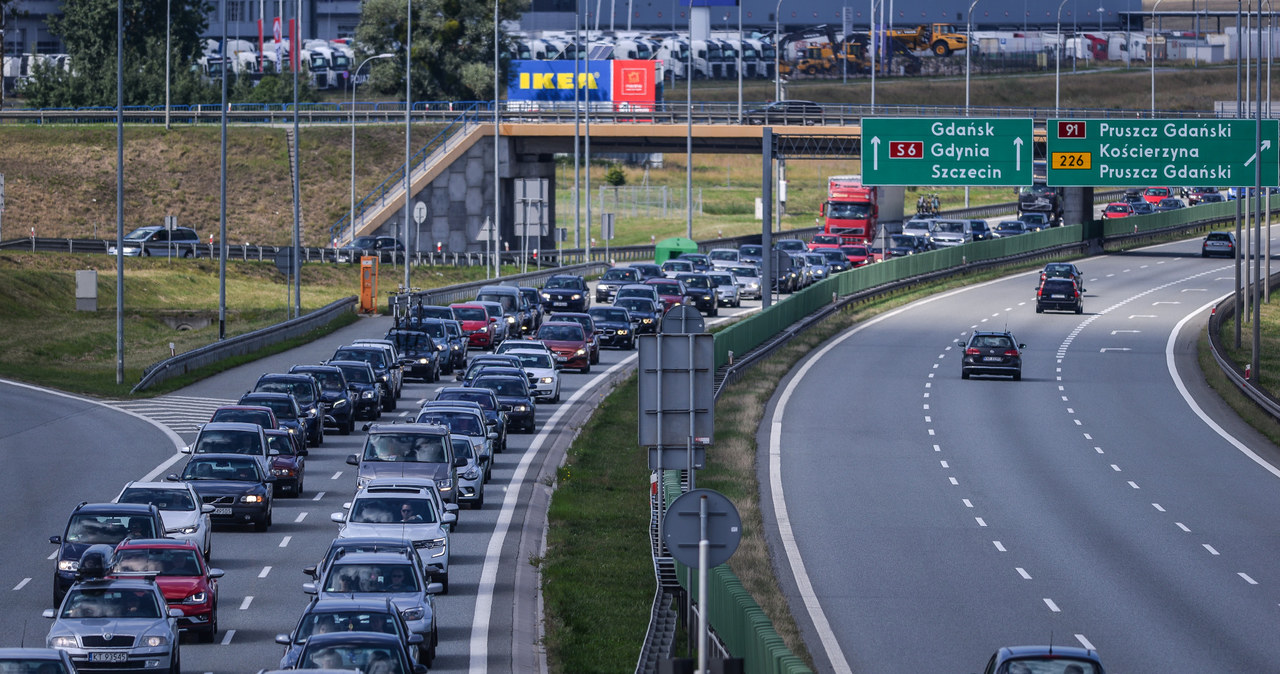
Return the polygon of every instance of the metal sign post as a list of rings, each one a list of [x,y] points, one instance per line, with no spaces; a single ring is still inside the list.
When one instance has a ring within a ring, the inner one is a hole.
[[[708,605],[707,588],[707,576],[709,569],[724,563],[734,554],[741,540],[741,517],[732,502],[721,493],[707,489],[696,489],[685,493],[673,501],[661,526],[663,539],[673,558],[689,567],[698,569],[698,593],[699,623],[698,644],[699,672],[706,672],[706,649]]]
[[[601,213],[601,234],[605,244],[605,261],[609,262],[609,243],[614,237],[614,213]]]

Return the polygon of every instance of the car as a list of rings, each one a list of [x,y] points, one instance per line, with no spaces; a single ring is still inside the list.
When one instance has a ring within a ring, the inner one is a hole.
[[[630,297],[615,300],[613,306],[627,310],[631,321],[633,331],[637,334],[657,334],[661,320],[661,312],[658,304],[652,300],[640,297]]]
[[[217,408],[210,417],[209,422],[236,422],[257,424],[265,429],[277,429],[281,427],[271,408],[258,405],[224,405]]]
[[[727,266],[733,266],[739,264],[740,260],[740,251],[732,248],[716,248],[708,251],[707,256],[713,267],[719,268]]]
[[[629,312],[625,309],[613,306],[600,306],[591,308],[588,313],[592,318],[597,329],[601,331],[599,339],[602,346],[608,346],[626,350],[634,349],[636,345],[634,327]]]
[[[202,503],[198,494],[189,484],[178,482],[152,481],[129,481],[115,498],[114,503],[149,504],[158,508],[164,528],[163,535],[178,540],[189,540],[198,546],[206,560],[210,559],[212,544],[212,525],[209,515],[215,507]]]
[[[751,264],[739,264],[737,265],[723,267],[722,270],[732,274],[738,287],[740,298],[755,299],[762,299],[762,289],[759,266]]]
[[[753,262],[758,264],[762,261],[763,251],[763,246],[760,244],[743,244],[739,246],[739,261],[745,263]]]
[[[998,223],[994,230],[996,236],[1000,238],[1004,238],[1028,233],[1030,231],[1025,223],[1019,220],[1006,220]]]
[[[411,541],[399,536],[388,537],[358,537],[336,538],[332,539],[324,555],[319,563],[313,566],[303,567],[304,574],[316,580],[320,580],[325,576],[330,565],[336,560],[345,555],[357,552],[397,552],[416,559],[416,554]]]
[[[1028,231],[1034,232],[1043,230],[1053,226],[1049,218],[1045,213],[1037,212],[1024,212],[1019,216],[1019,220],[1026,224]]]
[[[269,449],[271,453],[269,467],[273,489],[296,498],[301,496],[305,488],[305,460],[308,450],[295,441],[295,436],[282,429],[264,429]]]
[[[957,340],[955,344],[963,348],[961,367],[961,375],[963,379],[969,379],[971,375],[994,375],[1011,376],[1015,382],[1021,380],[1022,363],[1021,350],[1026,348],[1025,344],[1018,343],[1010,332],[974,331],[967,340]]]
[[[483,478],[486,482],[491,475],[498,433],[495,425],[489,423],[484,411],[476,402],[457,400],[435,401],[426,402],[412,421],[416,424],[422,424],[442,426],[449,430],[449,438],[464,438],[471,444],[473,453],[483,473]]]
[[[1103,666],[1095,651],[1079,647],[1060,645],[1048,646],[1016,646],[999,648],[989,659],[982,674],[1016,674],[1022,672],[1029,674],[1051,673],[1074,674],[1106,674]]]
[[[554,320],[543,323],[537,334],[537,338],[551,348],[556,357],[556,361],[562,368],[575,369],[582,373],[589,373],[591,365],[590,354],[590,345],[584,327],[578,323]]]
[[[528,304],[533,327],[528,332],[536,332],[537,327],[540,325],[546,313],[539,290],[535,287],[519,286],[517,288],[522,296]]]
[[[733,274],[726,271],[721,271],[724,267],[719,267],[705,274],[710,278],[717,296],[717,304],[735,307],[741,307],[740,290],[736,279]]]
[[[522,369],[530,375],[529,379],[532,393],[536,400],[543,400],[553,403],[560,403],[561,391],[559,373],[555,366],[555,360],[551,352],[538,342],[540,348],[534,349],[517,349],[509,352],[520,359]],[[593,307],[590,311],[599,311],[599,307]]]
[[[1155,206],[1155,211],[1160,212],[1175,210],[1187,207],[1187,204],[1177,197],[1168,197],[1159,201]]]
[[[910,235],[898,234],[890,235],[889,246],[889,257],[900,257],[924,252],[927,250],[925,241],[920,237]]]
[[[576,322],[583,326],[587,339],[591,364],[598,364],[600,356],[601,331],[595,324],[589,313],[568,312],[556,315],[556,320],[560,322]]]
[[[513,375],[491,374],[487,370],[470,383],[472,388],[487,388],[494,391],[507,414],[511,429],[526,433],[533,433],[536,429],[535,418],[536,408],[527,377],[522,375]]]
[[[838,248],[841,243],[841,238],[835,235],[823,234],[815,234],[811,239],[807,247],[811,251],[817,251],[826,248]]]
[[[1130,217],[1135,214],[1134,209],[1132,204],[1125,202],[1112,202],[1105,207],[1102,213],[1103,219],[1110,219]]]
[[[105,545],[112,548],[127,538],[156,538],[164,535],[165,525],[160,510],[154,505],[147,503],[95,503],[81,502],[73,510],[61,535],[50,536],[49,542],[57,546],[53,587],[53,605],[58,606],[77,579],[82,557],[93,545]]]
[[[484,501],[484,484],[483,469],[480,464],[472,444],[468,438],[461,436],[451,436],[455,458],[465,461],[458,469],[457,498],[459,505],[465,504],[472,509],[479,509],[483,507]]]
[[[773,101],[762,107],[749,110],[744,115],[743,122],[747,124],[761,125],[792,124],[813,125],[822,122],[824,113],[823,108],[815,102],[800,100]]]
[[[653,263],[630,263],[628,266],[637,270],[640,274],[641,283],[650,278],[658,278],[662,276],[660,265]]]
[[[422,635],[411,632],[406,622],[389,599],[353,599],[336,597],[313,601],[304,609],[295,627],[290,633],[276,635],[275,642],[286,647],[279,665],[281,669],[292,669],[298,662],[298,657],[309,638],[314,635],[345,632],[373,632],[396,635],[416,661],[417,645],[423,641]]]
[[[435,425],[431,422],[416,422],[411,424],[381,424],[372,426],[361,451],[346,457],[346,464],[356,466],[356,490],[362,489],[372,480],[382,477],[413,477],[433,480],[444,502],[455,502],[456,464],[453,455],[448,426]]]
[[[465,334],[459,321],[442,319],[448,338],[448,350],[450,354],[449,363],[445,371],[450,372],[465,367],[469,353],[469,339]]]
[[[336,249],[335,254],[338,262],[359,262],[361,257],[368,256],[377,257],[382,264],[405,259],[405,248],[403,243],[395,237],[382,235],[365,235],[355,237],[349,245]]]
[[[1222,231],[1208,233],[1202,241],[1202,249],[1201,253],[1202,257],[1219,256],[1236,257],[1236,240],[1234,232]]]
[[[1155,205],[1165,198],[1174,197],[1174,189],[1167,187],[1147,187],[1142,193],[1143,200],[1150,204]]]
[[[1205,203],[1204,199],[1208,195],[1220,195],[1218,187],[1190,187],[1182,190],[1182,195],[1186,200],[1187,204],[1191,206],[1197,205],[1201,203]],[[1225,201],[1225,197],[1221,200]]]
[[[489,315],[489,309],[479,303],[470,302],[466,303],[455,303],[450,306],[468,341],[469,347],[485,349],[494,347],[500,340],[495,338],[497,330],[497,317]]]
[[[393,328],[386,333],[385,339],[394,343],[399,354],[403,375],[407,377],[415,377],[424,382],[431,383],[439,380],[442,364],[441,353],[443,349],[443,343],[439,349],[434,339],[421,326],[425,324],[421,322],[417,328]],[[436,323],[440,333],[444,333],[444,328]]]
[[[934,219],[917,218],[913,218],[903,224],[901,234],[919,237],[926,242],[926,249],[933,247],[933,236],[937,229],[937,223]]]
[[[680,274],[696,272],[693,262],[690,260],[676,258],[668,260],[662,263],[661,267],[664,277],[670,279],[676,279]]]
[[[657,288],[646,280],[647,281],[635,284],[629,284],[619,289],[615,295],[614,303],[621,299],[636,297],[648,299],[660,306],[662,302]],[[661,279],[665,277],[655,277]]]
[[[350,536],[359,537],[396,535],[411,541],[420,560],[434,580],[441,583],[441,593],[448,593],[449,579],[449,533],[447,527],[457,521],[456,515],[442,510],[430,493],[432,480],[419,480],[415,485],[408,479],[402,478],[395,484],[382,485],[382,480],[372,480],[352,497],[352,501],[343,504],[344,510],[330,514],[330,520],[339,525],[338,538]]]
[[[66,651],[52,648],[22,647],[0,648],[0,671],[18,674],[77,674],[74,665]]]
[[[1207,193],[1202,195],[1196,205],[1211,203],[1222,203],[1227,201],[1226,196],[1220,193]]]
[[[364,361],[372,367],[375,377],[374,382],[381,390],[382,411],[390,411],[395,410],[402,370],[399,361],[389,356],[386,349],[376,346],[347,345],[337,348],[329,361]]]
[[[257,463],[259,471],[268,477],[268,481],[273,481],[270,477],[270,461],[273,454],[267,442],[264,429],[256,424],[233,422],[212,422],[202,426],[192,444],[181,448],[183,454],[235,454],[250,458]],[[271,394],[264,393],[251,395],[262,396],[282,395],[291,398],[285,394]],[[296,433],[288,427],[283,424],[281,428],[292,434]]]
[[[341,370],[348,386],[356,398],[353,419],[374,420],[380,418],[386,406],[383,399],[385,389],[379,381],[378,377],[370,364],[362,360],[348,360],[334,359],[326,363]]]
[[[857,267],[862,266],[871,262],[871,254],[870,247],[865,244],[844,244],[839,249],[845,256],[852,266]]]
[[[1083,277],[1082,272],[1073,263],[1057,262],[1052,262],[1047,264],[1041,272],[1039,280],[1042,282],[1049,278],[1067,278],[1073,280],[1079,287],[1080,292],[1085,292]]]
[[[115,550],[107,578],[154,577],[169,608],[178,610],[181,614],[177,619],[178,629],[195,633],[199,640],[206,643],[213,643],[218,632],[218,579],[225,575],[222,569],[209,567],[199,547],[191,541],[163,538],[155,539],[124,540]]]
[[[370,631],[345,631],[323,634],[314,634],[300,649],[294,670],[357,671],[369,674],[427,674],[426,662],[430,662],[431,658],[414,663],[404,642],[396,635]]]
[[[469,364],[465,372],[455,373],[455,379],[467,385],[477,376],[484,367],[501,366],[519,368],[520,363],[518,358],[507,353],[489,354],[474,358]]]
[[[358,599],[389,599],[402,616],[411,632],[422,635],[424,640],[419,646],[418,662],[429,663],[434,659],[438,637],[434,600],[434,595],[444,590],[441,584],[428,581],[420,561],[412,549],[390,549],[384,544],[375,551],[348,550],[340,548],[334,552],[332,559],[321,569],[316,569],[320,580],[303,584],[303,591],[316,596],[319,601],[336,597]],[[308,641],[308,646],[313,645],[328,635],[313,635]],[[400,572],[396,575],[404,581],[392,584],[393,572]]]
[[[291,394],[296,401],[301,416],[305,419],[306,439],[311,446],[323,445],[324,437],[323,429],[328,409],[324,402],[321,386],[315,378],[306,373],[268,373],[260,376],[252,389],[254,393],[269,392]]]
[[[544,305],[552,313],[563,311],[581,312],[590,307],[590,291],[585,280],[580,275],[556,274],[547,279],[541,290]]]
[[[245,524],[253,526],[259,532],[266,532],[272,524],[273,489],[268,477],[253,456],[237,454],[194,453],[178,474],[170,474],[166,480],[189,482],[201,498],[201,502],[214,505],[214,510],[210,515],[212,524]]]
[[[349,384],[342,369],[333,365],[295,365],[290,368],[290,373],[311,375],[320,386],[321,399],[324,403],[326,412],[324,423],[333,425],[341,435],[348,435],[354,430],[357,404],[359,393],[353,385]]]
[[[1120,200],[1119,201],[1132,204],[1138,202],[1145,201],[1142,193],[1144,188],[1126,188]]]
[[[151,257],[149,256],[191,258],[199,256],[199,238],[194,229],[187,227],[175,227],[171,229],[164,226],[155,225],[139,227],[126,234],[121,242],[122,255],[128,256]],[[113,256],[117,254],[117,246],[113,243],[108,245],[107,253]]]
[[[500,345],[493,355],[497,355],[514,356],[509,352],[516,351],[520,351],[537,350],[551,355],[550,349],[543,343],[534,339],[527,339],[523,340],[513,340]],[[513,361],[512,365],[517,365]]]
[[[455,319],[452,309],[448,306],[433,305],[416,303],[409,306],[406,312],[405,321],[411,328],[420,321],[429,319],[450,320]]]
[[[1073,278],[1045,278],[1036,288],[1036,313],[1042,313],[1046,310],[1072,311],[1080,315],[1083,311],[1083,300],[1081,290]]]
[[[1131,204],[1133,209],[1134,215],[1143,215],[1153,213],[1155,212],[1154,205],[1146,201],[1139,201]]]
[[[648,279],[645,284],[653,286],[662,305],[662,308],[664,313],[673,307],[684,303],[686,294],[684,286],[678,280],[664,278],[660,279]]]
[[[270,408],[277,421],[278,428],[282,428],[298,435],[304,445],[310,441],[310,421],[304,414],[296,399],[291,394],[275,392],[250,392],[242,396],[237,404],[247,406],[258,406]]]
[[[475,298],[477,302],[492,301],[501,305],[503,319],[506,323],[506,335],[513,336],[529,333],[533,328],[533,316],[528,301],[521,293],[518,287],[507,285],[488,285],[479,289]]]
[[[807,252],[808,248],[806,243],[802,240],[798,239],[776,239],[773,244],[773,249],[785,251],[789,253],[800,253]]]
[[[971,234],[974,241],[987,240],[997,237],[985,220],[970,219],[969,221]]]
[[[597,282],[595,296],[596,302],[611,303],[618,290],[625,285],[638,283],[642,280],[639,270],[631,267],[615,267],[605,271]]]
[[[486,309],[488,315],[492,320],[493,329],[491,346],[495,347],[502,342],[519,334],[514,325],[514,317],[506,313],[501,302],[482,300],[477,300],[473,303],[482,306]]]
[[[477,406],[484,418],[487,433],[494,434],[492,452],[505,452],[507,445],[507,434],[508,418],[496,396],[491,390],[459,386],[438,389],[435,398],[424,405],[431,403],[444,403],[459,402]],[[484,452],[481,459],[487,461]]]
[[[826,279],[831,273],[825,257],[821,253],[811,252],[796,256],[803,260],[808,270],[813,283]]]
[[[386,339],[362,338],[353,341],[349,347],[371,347],[383,349],[390,364],[388,376],[395,398],[399,399],[402,395],[404,370],[401,364],[402,358],[394,342]],[[379,366],[375,365],[375,370]]]
[[[690,261],[693,265],[695,272],[704,272],[710,270],[712,266],[711,261],[707,255],[703,253],[696,253],[686,252],[680,254],[677,259],[686,260]]]
[[[168,606],[158,584],[149,578],[106,579],[102,577],[108,567],[110,550],[102,551],[95,549],[86,554],[83,567],[95,569],[96,577],[87,576],[70,587],[58,609],[45,609],[42,616],[54,620],[46,637],[46,646],[67,652],[78,673],[130,671],[181,674],[178,620],[183,611]]]
[[[839,247],[821,248],[813,251],[822,257],[826,265],[829,276],[840,272],[846,271],[852,268],[852,264]]]

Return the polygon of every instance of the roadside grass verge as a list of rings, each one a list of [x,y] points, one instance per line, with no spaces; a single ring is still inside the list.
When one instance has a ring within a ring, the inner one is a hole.
[[[1202,331],[1198,351],[1198,360],[1207,382],[1240,417],[1276,444],[1280,444],[1280,422],[1238,390],[1220,369],[1210,352],[1207,331]],[[1280,385],[1280,308],[1273,304],[1262,303],[1261,308],[1260,334],[1261,338],[1259,386],[1274,395]],[[1221,323],[1220,338],[1229,360],[1240,366],[1252,362],[1253,331],[1251,321],[1241,325],[1241,347],[1234,348],[1234,320],[1228,320]]]

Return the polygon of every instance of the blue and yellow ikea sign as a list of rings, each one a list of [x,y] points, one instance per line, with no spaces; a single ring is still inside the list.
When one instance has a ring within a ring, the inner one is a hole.
[[[512,60],[508,71],[507,94],[510,100],[561,101],[574,102],[577,88],[579,100],[583,97],[591,101],[610,101],[612,88],[611,76],[612,72],[611,62],[606,60],[588,61],[584,72],[581,62],[576,64],[577,71],[575,88],[575,61]]]

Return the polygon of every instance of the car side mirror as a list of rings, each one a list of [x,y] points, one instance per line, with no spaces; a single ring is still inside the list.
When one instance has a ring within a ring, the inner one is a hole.
[[[1027,345],[1024,343],[1020,343],[1019,345],[1019,349],[1023,349],[1027,348]]]
[[[964,341],[960,340],[955,340],[955,345],[957,346],[964,347],[965,345]]]
[[[447,512],[442,515],[441,520],[443,524],[447,525],[451,525],[456,524],[457,520],[457,515],[454,513]]]
[[[467,465],[467,459],[460,457],[454,459],[453,466],[457,468],[463,467]]]
[[[43,618],[53,619],[57,617],[57,609],[45,609],[42,613]]]
[[[275,637],[275,642],[278,644],[289,646],[293,639],[287,634],[277,634]]]
[[[442,594],[444,589],[442,584],[438,582],[429,582],[426,587],[426,594]]]
[[[298,450],[297,453],[298,456],[304,456],[304,457],[309,455],[309,450],[305,447]]]
[[[358,466],[359,464],[359,457],[355,454],[349,454],[346,459],[346,463],[349,465]]]
[[[330,517],[331,521],[340,524],[345,522],[345,513],[337,512],[339,513],[331,513]]]
[[[317,573],[317,566],[308,566],[303,569],[304,574],[308,575],[314,578]]]
[[[187,454],[191,454],[193,449],[189,446],[185,446],[180,449],[181,454],[182,453]]]
[[[309,582],[302,585],[303,592],[310,595],[314,595],[318,594],[318,589],[316,584]]]
[[[206,503],[201,505],[201,512],[204,514],[212,514],[216,509],[215,505],[210,504]]]
[[[167,617],[175,619],[181,618],[185,615],[184,611],[180,608],[169,608],[167,612]]]
[[[210,568],[208,574],[210,579],[216,579],[221,578],[225,576],[225,570],[218,568]]]
[[[49,539],[50,543],[55,544],[61,544],[61,536],[60,536],[54,535],[56,536],[51,536]]]
[[[178,475],[174,474],[168,474],[165,479],[167,481],[181,481],[181,479]]]

